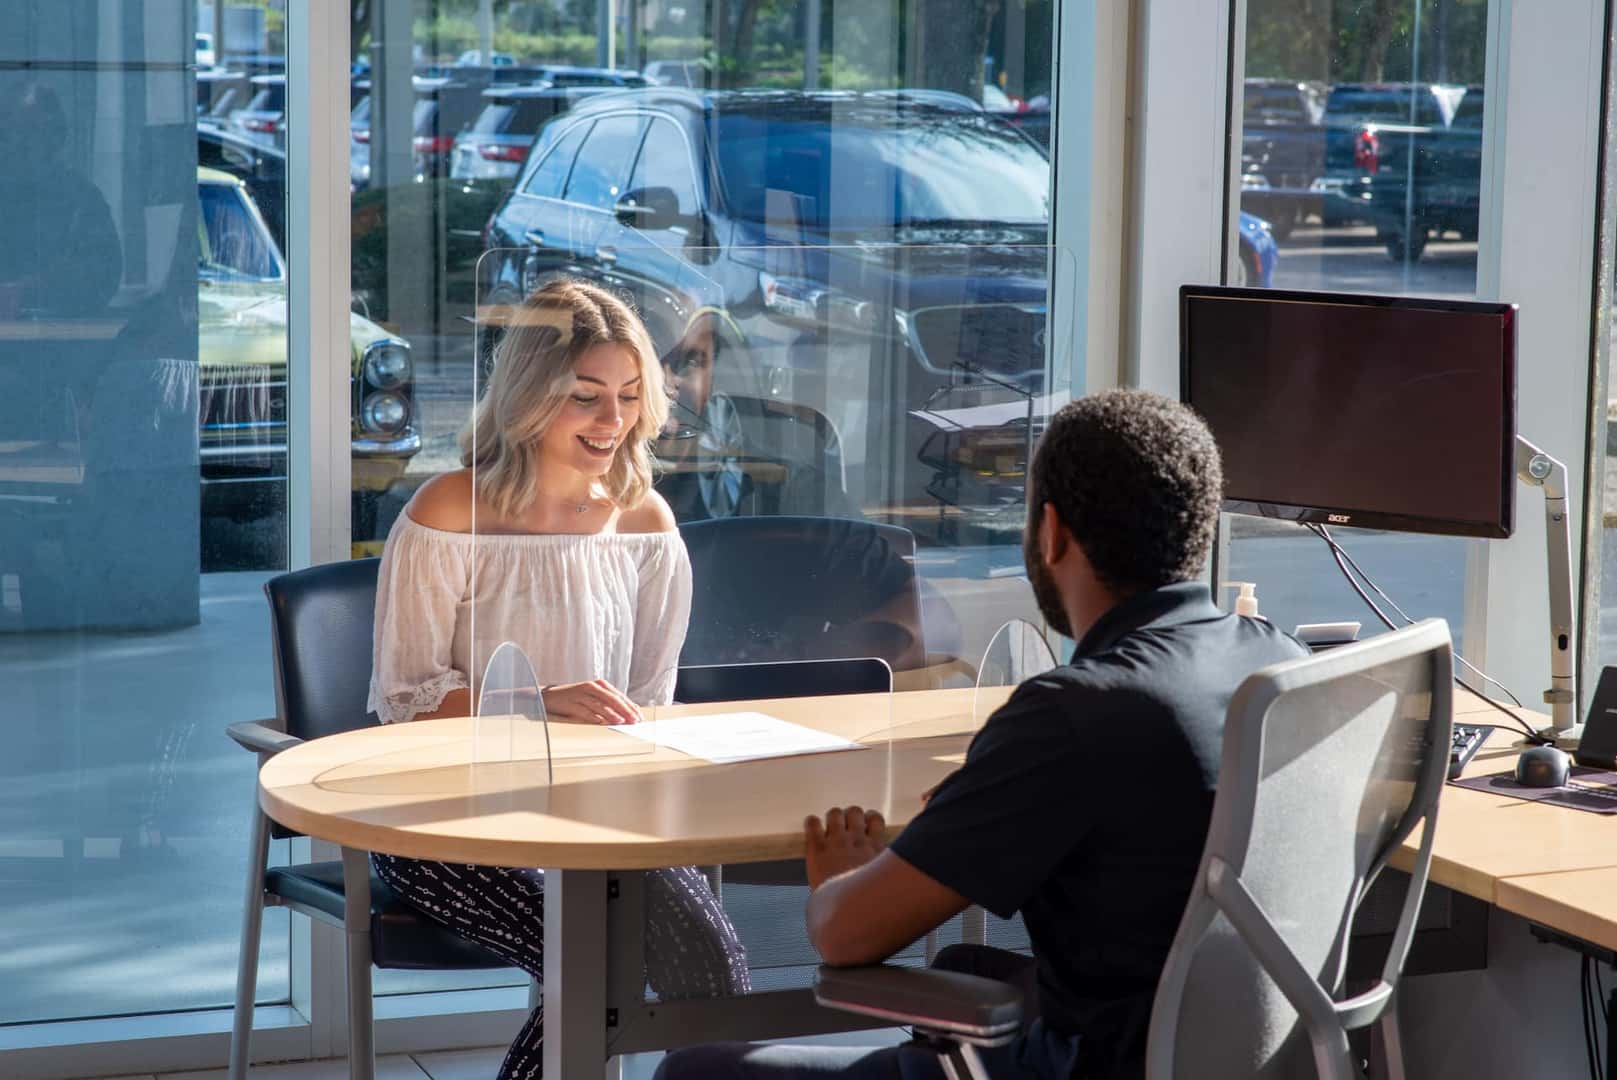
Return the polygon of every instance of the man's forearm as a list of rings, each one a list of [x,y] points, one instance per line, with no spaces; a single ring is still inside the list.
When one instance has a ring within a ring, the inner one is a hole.
[[[828,878],[811,893],[805,914],[809,938],[826,963],[838,966],[879,963],[967,907],[967,900],[914,868],[890,851],[883,851],[877,859],[856,869]]]
[[[829,878],[811,893],[806,910],[807,931],[811,942],[824,961],[836,967],[881,962],[901,945],[882,953],[863,931],[868,931],[872,921],[861,916],[853,900],[858,891],[856,879],[866,868],[860,868]]]

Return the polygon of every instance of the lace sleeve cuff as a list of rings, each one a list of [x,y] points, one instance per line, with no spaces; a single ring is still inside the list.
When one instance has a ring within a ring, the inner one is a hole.
[[[457,670],[451,670],[434,677],[425,683],[407,690],[390,693],[376,703],[376,713],[383,724],[411,721],[420,713],[434,711],[440,707],[445,697],[454,690],[469,688],[465,675]]]

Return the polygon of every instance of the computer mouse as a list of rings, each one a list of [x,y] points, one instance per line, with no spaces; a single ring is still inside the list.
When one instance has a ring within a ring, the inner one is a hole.
[[[1570,758],[1564,751],[1552,746],[1543,745],[1528,748],[1519,755],[1515,768],[1515,781],[1525,786],[1541,788],[1560,787],[1567,783],[1570,769]]]

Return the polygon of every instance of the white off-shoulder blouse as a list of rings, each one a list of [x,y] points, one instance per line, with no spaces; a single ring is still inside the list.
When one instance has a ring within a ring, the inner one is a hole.
[[[470,687],[495,649],[509,639],[524,649],[542,686],[604,678],[639,705],[662,704],[671,701],[679,653],[686,635],[692,593],[691,568],[684,544],[677,530],[649,533],[475,535],[436,530],[400,514],[388,537],[380,565],[368,706],[384,723],[404,721],[437,709],[450,691]]]

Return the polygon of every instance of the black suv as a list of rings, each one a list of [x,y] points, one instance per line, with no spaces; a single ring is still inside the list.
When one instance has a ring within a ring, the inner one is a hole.
[[[973,512],[1019,506],[1026,448],[1045,405],[1048,161],[1041,147],[991,114],[927,94],[751,91],[713,92],[658,87],[592,96],[545,126],[513,188],[489,222],[478,280],[482,310],[498,312],[556,274],[587,279],[634,298],[668,372],[676,416],[658,452],[668,472],[661,487],[683,519],[744,513],[820,513],[880,505],[908,514],[952,505]],[[1008,449],[985,460],[967,444],[986,428]],[[484,357],[498,329],[485,323],[479,336]]]

